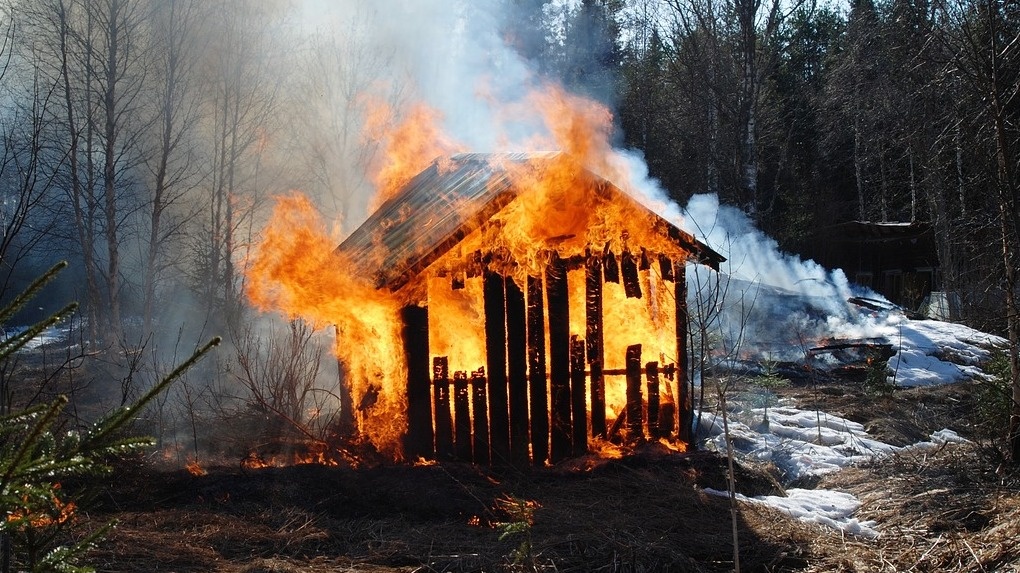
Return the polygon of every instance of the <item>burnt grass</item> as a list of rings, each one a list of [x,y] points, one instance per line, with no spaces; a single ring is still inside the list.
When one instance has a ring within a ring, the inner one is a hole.
[[[90,557],[100,572],[199,571],[283,573],[345,571],[732,571],[733,526],[728,499],[705,494],[703,488],[726,489],[725,458],[711,452],[680,454],[652,445],[638,448],[621,459],[586,458],[557,466],[520,471],[452,463],[420,465],[388,464],[354,468],[307,465],[252,470],[230,460],[199,475],[141,460],[125,463],[103,485],[94,508],[81,518],[86,529],[116,518],[118,525]],[[793,386],[779,391],[802,408],[819,408],[863,423],[879,439],[898,444],[913,443],[946,426],[975,441],[967,445],[951,444],[936,450],[895,455],[795,486],[830,488],[853,493],[863,502],[856,518],[877,521],[878,540],[859,539],[796,520],[758,505],[739,504],[736,518],[742,571],[1014,571],[1020,569],[1020,472],[1000,460],[982,419],[982,388],[974,383],[874,394],[854,385],[834,383],[821,386]],[[768,467],[738,465],[737,490],[747,495],[776,494],[784,490]],[[511,509],[524,502],[532,513],[528,519]]]

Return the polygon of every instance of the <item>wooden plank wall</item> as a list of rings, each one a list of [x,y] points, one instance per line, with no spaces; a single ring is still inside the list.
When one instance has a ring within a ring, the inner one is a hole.
[[[453,373],[446,357],[432,358],[432,380],[428,380],[428,308],[413,305],[403,308],[405,354],[408,360],[408,437],[405,443],[407,454],[517,467],[553,463],[586,453],[590,437],[614,439],[617,431],[625,428],[628,440],[675,436],[690,444],[691,402],[688,376],[686,283],[685,262],[641,252],[639,256],[623,250],[618,259],[609,249],[567,261],[550,252],[544,276],[528,276],[524,288],[512,279],[486,268],[468,276],[482,275],[486,364],[473,371],[458,370]],[[662,280],[675,282],[677,363],[664,365],[654,362],[641,363],[642,346],[639,340],[627,348],[624,369],[605,370],[602,290],[607,282],[619,282],[629,297],[642,297],[638,271],[650,269],[656,260]],[[568,270],[584,268],[585,336],[570,333]],[[612,429],[606,428],[605,376],[625,376],[627,404]],[[463,275],[455,272],[450,288],[463,288]]]

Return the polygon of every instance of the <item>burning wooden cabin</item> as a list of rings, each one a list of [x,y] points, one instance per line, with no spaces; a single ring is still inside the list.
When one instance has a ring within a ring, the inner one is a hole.
[[[667,438],[685,444],[690,442],[691,403],[686,373],[687,353],[686,263],[695,262],[717,269],[722,257],[566,154],[461,154],[438,160],[402,187],[341,244],[337,251],[377,286],[400,295],[403,351],[406,362],[407,431],[404,441],[405,456],[521,465],[554,462],[587,452],[590,438],[649,439]]]

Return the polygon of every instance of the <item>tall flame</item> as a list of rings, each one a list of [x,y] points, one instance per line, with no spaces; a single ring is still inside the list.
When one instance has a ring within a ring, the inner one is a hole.
[[[465,256],[476,251],[505,253],[509,262],[502,271],[524,286],[527,276],[541,277],[550,250],[566,257],[602,253],[604,249],[641,256],[643,248],[677,259],[687,255],[657,229],[651,214],[632,201],[617,201],[592,174],[626,186],[631,174],[609,144],[613,117],[605,107],[551,85],[530,93],[522,108],[506,108],[507,113],[538,113],[549,135],[527,142],[523,151],[561,150],[530,162],[503,161],[498,167],[507,173],[518,197],[425,271],[429,312],[430,350],[433,356],[449,356],[451,372],[470,370],[486,365],[480,278],[467,278],[456,269],[463,269]],[[397,296],[352,274],[353,265],[335,252],[340,236],[327,230],[309,201],[296,193],[278,198],[274,212],[248,267],[248,296],[257,309],[278,311],[319,325],[336,324],[340,332],[336,352],[346,366],[356,399],[379,388],[379,402],[373,415],[365,417],[363,430],[378,448],[399,453],[399,436],[406,427],[405,370]],[[626,298],[621,284],[604,283],[605,367],[621,369],[626,348],[633,344],[645,344],[644,361],[672,362],[676,360],[675,305],[672,286],[659,273],[657,263],[641,269],[642,298]],[[458,146],[438,128],[439,114],[423,105],[412,106],[398,123],[390,106],[377,102],[369,106],[365,136],[383,146],[382,162],[373,170],[377,193],[371,204],[377,208],[438,156],[454,152]],[[584,269],[569,271],[570,331],[583,339],[586,335]],[[607,417],[615,418],[625,402],[625,383],[620,375],[606,379]],[[462,288],[452,289],[451,269]],[[663,400],[670,400],[664,383]]]
[[[270,221],[263,231],[262,239],[254,250],[248,266],[248,299],[261,311],[279,311],[291,319],[300,318],[320,327],[332,324],[339,330],[335,353],[346,366],[355,399],[378,390],[379,398],[373,408],[373,415],[365,418],[363,430],[378,447],[398,453],[405,409],[403,392],[387,381],[404,380],[404,367],[396,300],[385,291],[376,290],[367,280],[351,273],[352,264],[334,252],[339,240],[338,233],[328,231],[312,203],[304,196],[295,193],[277,198]]]
[[[444,134],[439,126],[441,115],[438,111],[422,103],[411,105],[400,117],[389,104],[377,100],[366,100],[366,119],[363,136],[367,140],[382,145],[381,161],[373,166],[371,176],[376,192],[369,204],[369,210],[374,211],[387,200],[395,195],[400,188],[438,157],[445,156],[457,151],[459,147],[453,140]]]

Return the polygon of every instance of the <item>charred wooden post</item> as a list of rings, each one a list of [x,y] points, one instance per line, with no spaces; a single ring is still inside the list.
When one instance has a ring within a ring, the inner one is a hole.
[[[657,439],[661,437],[660,428],[660,395],[658,363],[653,361],[647,363],[645,369],[648,395],[647,402],[648,434],[653,439]]]
[[[486,388],[487,382],[484,367],[472,373],[471,379],[472,391],[473,431],[473,462],[480,464],[488,464],[490,460],[489,445],[489,424],[487,410],[487,393]]]
[[[658,258],[660,273],[664,281],[674,281],[673,261],[667,256],[661,253]]]
[[[628,346],[626,352],[626,378],[627,382],[626,393],[626,412],[629,439],[635,439],[643,436],[642,395],[641,386],[641,344]]]
[[[467,371],[457,371],[454,375],[453,387],[455,455],[457,459],[464,461],[472,461],[472,444],[471,417],[469,409],[470,398],[467,375]]]
[[[484,276],[483,288],[485,323],[485,340],[488,377],[488,392],[491,460],[497,463],[508,463],[510,459],[510,444],[508,400],[505,278],[493,271],[485,271]]]
[[[510,459],[517,468],[527,466],[529,459],[528,378],[527,319],[524,292],[511,277],[505,279],[506,308],[507,347],[510,429]]]
[[[619,283],[620,281],[619,266],[615,254],[607,248],[603,254],[604,282]]]
[[[591,417],[591,431],[593,436],[606,437],[606,431],[604,361],[602,274],[602,260],[597,256],[589,256],[586,267],[586,303],[585,307],[586,319],[587,360],[590,367]]]
[[[530,419],[532,462],[536,465],[542,465],[547,461],[549,452],[549,423],[547,378],[545,348],[545,321],[543,284],[541,278],[529,276],[527,280],[527,316],[528,366],[531,415]]]
[[[429,362],[428,307],[413,305],[403,306],[401,313],[403,328],[402,337],[408,374],[407,391],[408,432],[405,438],[405,454],[411,459],[421,456],[428,458],[434,457],[432,415],[430,366]]]
[[[620,268],[624,286],[625,293],[628,298],[641,298],[642,294],[640,284],[638,268],[638,263],[633,254],[626,250],[621,254]]]
[[[677,351],[676,374],[676,407],[678,428],[677,433],[678,439],[688,445],[693,444],[692,428],[693,424],[693,408],[691,395],[692,391],[689,383],[688,326],[689,314],[688,316],[686,269],[685,260],[676,260],[674,264],[674,280]]]
[[[356,429],[355,406],[351,386],[347,372],[347,368],[337,352],[338,396],[339,400],[338,423],[340,433],[345,436],[355,435]],[[341,343],[341,331],[339,326],[335,324],[334,329],[337,348]]]
[[[571,452],[570,412],[571,408],[570,387],[570,364],[569,303],[566,266],[554,251],[546,269],[546,282],[548,310],[550,367],[550,388],[552,421],[550,458],[552,462],[558,462],[568,457]]]
[[[659,420],[658,422],[660,437],[671,438],[676,430],[676,405],[675,398],[671,389],[670,381],[670,377],[667,373],[663,389],[660,390]]]
[[[571,338],[570,357],[571,370],[570,379],[570,387],[572,430],[571,434],[572,448],[572,455],[579,456],[587,453],[587,431],[588,433],[586,394],[585,341],[574,334]]]
[[[433,390],[435,417],[435,438],[436,454],[439,459],[449,459],[453,457],[453,437],[450,404],[450,385],[448,360],[446,356],[433,358]]]

